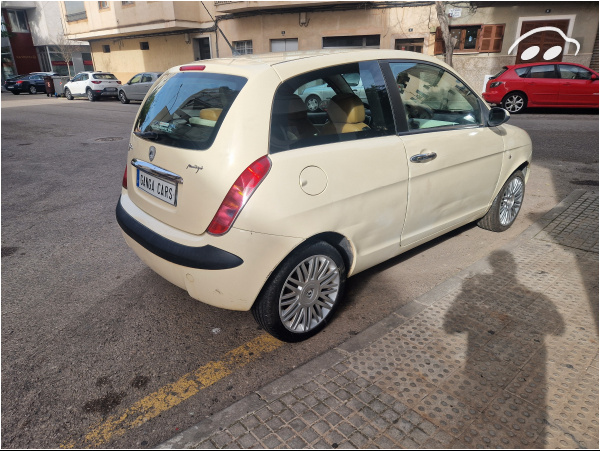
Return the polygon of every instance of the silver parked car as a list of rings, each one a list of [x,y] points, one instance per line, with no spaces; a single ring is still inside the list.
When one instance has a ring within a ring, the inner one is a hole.
[[[147,92],[154,83],[162,74],[162,72],[146,72],[137,74],[133,77],[125,84],[120,87],[118,94],[120,101],[125,104],[130,102],[130,100],[143,100]]]

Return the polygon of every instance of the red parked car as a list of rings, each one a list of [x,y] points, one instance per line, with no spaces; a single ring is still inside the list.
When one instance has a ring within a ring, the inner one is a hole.
[[[520,113],[527,107],[557,107],[580,108],[599,108],[599,78],[598,73],[582,65],[571,63],[556,63],[540,62],[507,66],[487,82],[485,91],[481,94],[487,102],[493,104],[499,104],[511,113]]]

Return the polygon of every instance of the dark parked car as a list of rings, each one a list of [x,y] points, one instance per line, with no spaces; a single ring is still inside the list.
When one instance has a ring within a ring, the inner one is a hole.
[[[530,63],[504,67],[502,71],[487,82],[485,91],[482,95],[487,102],[500,105],[511,113],[518,113],[529,107],[599,108],[599,88],[598,73],[584,66],[578,64],[561,62],[551,63],[545,63]]]
[[[154,83],[162,74],[162,72],[148,72],[137,74],[126,83],[119,88],[118,96],[121,102],[125,104],[132,100],[143,100],[147,92]]]
[[[53,75],[53,73],[30,73],[32,74],[22,75],[6,80],[5,85],[6,89],[16,95],[17,95],[23,92],[28,92],[31,94],[42,93],[46,92],[44,80],[44,76]]]

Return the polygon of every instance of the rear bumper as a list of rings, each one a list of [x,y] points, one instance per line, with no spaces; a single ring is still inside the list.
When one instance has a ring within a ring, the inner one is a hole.
[[[208,234],[196,235],[187,233],[164,224],[143,211],[130,200],[126,189],[123,188],[121,197],[117,205],[117,218],[126,242],[142,261],[163,278],[188,292],[191,297],[207,304],[226,309],[245,311],[250,309],[263,286],[273,271],[285,257],[303,241],[302,239],[257,233],[233,228],[225,235],[217,237]]]
[[[189,268],[209,270],[219,270],[235,268],[243,264],[243,260],[238,256],[210,245],[196,247],[183,245],[168,239],[151,230],[139,222],[126,212],[119,199],[116,210],[116,219],[123,232],[147,250],[161,258],[175,264]]]
[[[503,97],[503,93],[491,91],[487,91],[482,93],[482,96],[486,102],[493,104],[500,104],[502,101]]]

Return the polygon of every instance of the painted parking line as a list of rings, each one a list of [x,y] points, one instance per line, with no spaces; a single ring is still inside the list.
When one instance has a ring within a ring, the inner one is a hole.
[[[112,416],[104,420],[92,428],[79,443],[73,441],[62,444],[60,448],[80,448],[101,447],[110,440],[120,436],[183,402],[196,394],[200,391],[212,385],[235,371],[256,360],[263,355],[273,351],[284,344],[270,335],[264,334],[245,344],[225,354],[221,360],[210,362],[194,371],[186,374],[177,381],[163,387],[135,403],[119,415]]]

